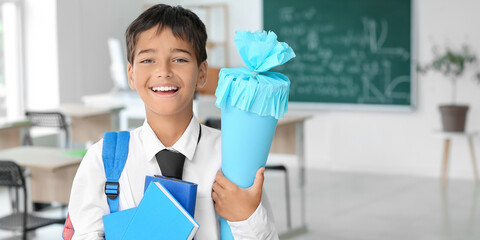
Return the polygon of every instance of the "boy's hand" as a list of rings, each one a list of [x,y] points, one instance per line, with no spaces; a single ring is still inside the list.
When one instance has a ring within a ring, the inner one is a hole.
[[[257,172],[253,185],[247,189],[243,189],[227,179],[223,174],[221,170],[218,171],[212,189],[212,197],[216,211],[220,216],[229,221],[242,221],[248,219],[255,211],[260,203],[262,194],[262,190],[264,179],[264,174],[265,168],[261,167]]]

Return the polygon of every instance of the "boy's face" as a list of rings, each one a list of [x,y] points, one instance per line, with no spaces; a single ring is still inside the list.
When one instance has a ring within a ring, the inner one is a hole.
[[[145,104],[147,116],[153,114],[165,116],[170,115],[187,114],[191,114],[194,94],[197,87],[202,88],[206,81],[207,64],[205,60],[199,65],[197,62],[195,52],[192,46],[187,42],[175,37],[170,28],[166,27],[158,34],[156,26],[148,30],[139,34],[137,44],[134,53],[133,62],[128,64],[127,70],[130,87],[137,91]]]

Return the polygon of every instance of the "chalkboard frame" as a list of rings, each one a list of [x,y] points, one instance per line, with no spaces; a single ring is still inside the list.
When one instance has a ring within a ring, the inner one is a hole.
[[[292,112],[300,112],[308,110],[322,110],[357,111],[380,111],[409,112],[416,110],[417,98],[417,75],[416,68],[414,64],[414,59],[416,59],[417,51],[417,44],[415,36],[418,36],[417,19],[417,9],[415,0],[410,0],[410,73],[410,100],[409,104],[402,105],[388,104],[351,103],[338,103],[316,102],[305,102],[289,101],[289,110]],[[261,20],[265,21],[265,16],[263,16]],[[270,0],[264,0],[262,2],[264,5],[266,1]],[[267,31],[270,29],[263,29]]]

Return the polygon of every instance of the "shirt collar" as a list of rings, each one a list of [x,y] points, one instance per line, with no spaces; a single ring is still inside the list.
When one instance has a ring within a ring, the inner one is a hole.
[[[196,149],[199,135],[200,125],[198,121],[195,116],[193,116],[187,128],[180,138],[173,146],[168,148],[168,149],[176,151],[182,153],[188,160],[192,160]],[[156,159],[155,156],[158,152],[166,148],[157,137],[151,127],[145,119],[142,129],[142,139],[145,153],[148,160]]]

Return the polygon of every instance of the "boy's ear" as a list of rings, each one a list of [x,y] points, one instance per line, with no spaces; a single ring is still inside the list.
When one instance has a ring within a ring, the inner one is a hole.
[[[133,67],[129,62],[127,66],[127,71],[128,83],[131,89],[133,90],[137,89],[135,87],[135,84],[133,78]]]
[[[197,83],[197,88],[203,88],[205,85],[207,81],[207,74],[208,64],[206,60],[202,62],[199,67],[199,77]]]

